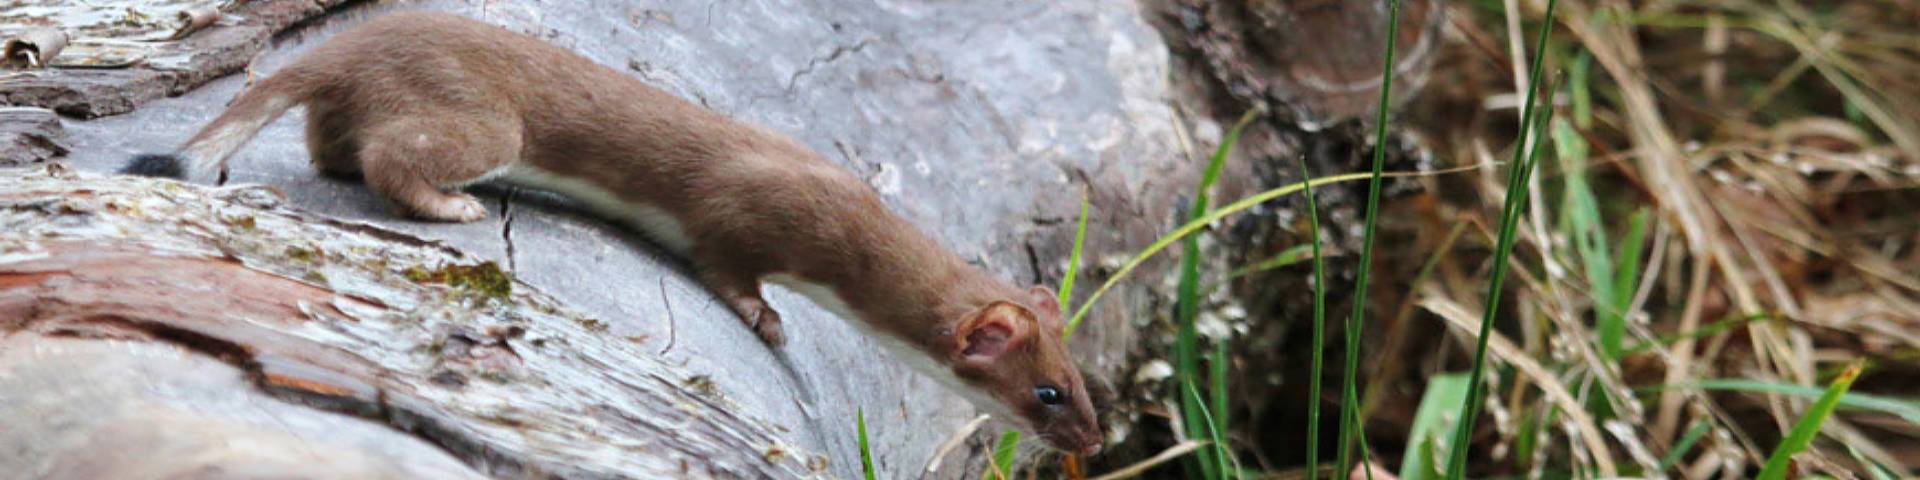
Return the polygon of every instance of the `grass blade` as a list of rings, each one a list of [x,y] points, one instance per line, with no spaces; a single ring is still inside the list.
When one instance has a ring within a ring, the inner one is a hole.
[[[1591,128],[1593,116],[1591,112],[1593,103],[1590,85],[1590,77],[1591,65],[1594,58],[1589,50],[1581,49],[1569,70],[1569,85],[1571,93],[1573,114],[1575,125],[1582,129]]]
[[[1182,243],[1183,254],[1180,261],[1176,301],[1177,330],[1174,351],[1176,373],[1188,387],[1200,380],[1198,341],[1196,325],[1199,303],[1199,268],[1200,252],[1197,237],[1189,236]],[[1263,110],[1255,109],[1245,113],[1228,132],[1205,168],[1188,217],[1194,220],[1206,217],[1210,207],[1209,189],[1216,183],[1231,150],[1245,129]],[[1217,435],[1222,426],[1202,415],[1206,406],[1196,393],[1192,398],[1183,397],[1182,414],[1188,438],[1206,438],[1210,432]],[[1229,453],[1222,442],[1215,442],[1210,447],[1196,452],[1195,463],[1201,476],[1210,479],[1219,478],[1226,473],[1217,467],[1223,463],[1220,459]]]
[[[1517,230],[1520,213],[1528,195],[1525,179],[1531,175],[1535,160],[1544,142],[1536,142],[1532,151],[1510,176],[1509,188],[1499,237],[1496,248],[1486,301],[1486,308],[1477,333],[1476,349],[1472,365],[1469,394],[1461,408],[1460,421],[1456,424],[1446,479],[1454,480],[1463,478],[1467,453],[1470,449],[1471,433],[1479,412],[1487,346],[1491,327],[1495,320]],[[1524,137],[1518,143],[1525,144]]]
[[[1543,75],[1544,55],[1554,25],[1553,21],[1557,0],[1548,0],[1540,35],[1532,60],[1532,73],[1529,78],[1515,151],[1515,158],[1507,184],[1507,192],[1498,243],[1493,261],[1493,271],[1489,283],[1484,317],[1479,327],[1469,383],[1469,392],[1462,405],[1451,448],[1446,477],[1452,480],[1463,478],[1474,424],[1480,409],[1480,401],[1490,330],[1494,323],[1511,252],[1523,198],[1528,192],[1526,184],[1543,141],[1533,142],[1533,148],[1527,148],[1530,129],[1543,128],[1533,117],[1535,101]]]
[[[1228,443],[1219,440],[1225,437],[1224,430],[1230,426],[1228,384],[1227,379],[1229,350],[1227,341],[1219,341],[1214,344],[1215,349],[1209,360],[1210,369],[1209,378],[1211,385],[1209,396],[1212,403],[1210,410],[1212,414],[1209,422],[1219,450],[1219,456],[1215,459],[1223,474],[1222,478],[1230,477],[1235,470],[1227,470],[1229,462],[1233,457]]]
[[[1206,425],[1217,426],[1222,424],[1216,422],[1211,411],[1202,400],[1192,382],[1187,382],[1184,386],[1187,394],[1186,398],[1196,406],[1198,415]],[[1216,473],[1208,474],[1208,478],[1226,478],[1230,470],[1226,463],[1225,454],[1212,458],[1213,464],[1209,466]],[[1224,453],[1224,434],[1220,428],[1208,428],[1208,435],[1213,448],[1220,450]]]
[[[1321,394],[1324,350],[1326,281],[1324,269],[1324,258],[1321,251],[1320,228],[1318,220],[1316,200],[1311,187],[1313,178],[1304,156],[1301,160],[1302,179],[1306,186],[1303,194],[1308,212],[1310,229],[1310,244],[1313,267],[1312,289],[1313,293],[1313,322],[1311,338],[1312,347],[1309,402],[1306,454],[1308,462],[1308,480],[1317,480],[1320,470],[1318,448],[1320,441],[1319,431],[1321,406]]]
[[[1434,462],[1433,453],[1437,448],[1433,445],[1445,437],[1445,415],[1466,398],[1468,376],[1464,374],[1444,374],[1431,377],[1418,405],[1409,435],[1409,447],[1403,457],[1399,474],[1400,480],[1432,480],[1439,477],[1433,473]]]
[[[1836,408],[1845,394],[1864,369],[1864,362],[1855,362],[1837,377],[1808,411],[1792,429],[1788,435],[1774,450],[1757,478],[1759,480],[1780,480],[1785,479],[1792,464],[1791,457],[1807,448]]]
[[[1614,269],[1613,290],[1617,296],[1615,300],[1616,311],[1623,315],[1627,315],[1638,287],[1637,283],[1641,274],[1641,264],[1644,259],[1643,246],[1650,216],[1647,209],[1641,207],[1629,218],[1627,231],[1622,240],[1619,251],[1615,256],[1617,263]]]
[[[1619,293],[1613,251],[1607,245],[1606,228],[1597,197],[1586,180],[1588,145],[1565,121],[1551,120],[1552,136],[1556,155],[1562,162],[1564,192],[1562,209],[1571,242],[1585,272],[1594,308],[1595,329],[1603,358],[1617,361],[1623,349],[1626,329],[1624,310],[1633,293],[1629,289],[1624,296]]]
[[[1725,318],[1689,331],[1672,334],[1661,335],[1657,340],[1644,341],[1624,350],[1625,354],[1632,354],[1658,347],[1670,346],[1684,340],[1697,339],[1725,332],[1752,322],[1773,320],[1775,314],[1771,313],[1756,313]]]
[[[1210,211],[1202,218],[1190,221],[1157,239],[1136,254],[1119,268],[1076,309],[1067,324],[1066,331],[1070,334],[1085,317],[1103,295],[1128,277],[1138,267],[1173,244],[1205,228],[1213,222],[1241,212],[1260,204],[1298,192],[1309,186],[1309,182],[1304,181],[1278,187],[1257,193]],[[1320,178],[1311,181],[1311,185],[1316,187],[1331,184],[1357,181],[1370,179],[1371,173],[1351,173]],[[1426,172],[1392,172],[1384,175],[1388,177],[1406,177],[1427,176],[1471,171],[1481,166],[1470,165]]]
[[[985,477],[991,479],[1008,480],[1013,478],[1012,473],[1013,463],[1021,437],[1020,431],[1013,429],[1008,429],[1003,434],[994,449],[991,468]]]
[[[876,475],[872,457],[863,409],[857,409],[857,418],[856,418],[858,441],[858,445],[861,457],[863,473],[865,480],[874,480]]]
[[[1745,379],[1708,379],[1685,385],[1663,385],[1645,388],[1644,391],[1656,391],[1676,388],[1773,394],[1815,398],[1824,394],[1825,390],[1816,387]],[[1911,398],[1890,397],[1848,392],[1841,396],[1837,406],[1848,409],[1873,411],[1897,416],[1909,423],[1920,427],[1920,398]]]
[[[1291,247],[1266,260],[1260,262],[1253,265],[1233,270],[1227,275],[1227,279],[1235,279],[1249,274],[1292,266],[1306,260],[1317,259],[1318,255],[1311,250],[1312,246],[1303,244]],[[1310,187],[1308,192],[1310,196]]]
[[[1364,224],[1363,244],[1354,291],[1354,312],[1346,327],[1346,358],[1343,382],[1342,423],[1337,459],[1340,473],[1350,472],[1350,439],[1360,435],[1359,402],[1356,389],[1360,335],[1364,329],[1367,291],[1377,224],[1378,208],[1385,154],[1388,147],[1387,124],[1396,63],[1394,59],[1399,30],[1400,0],[1387,0],[1389,9],[1380,94],[1375,121],[1376,132]],[[1372,477],[1370,461],[1365,467],[1368,479]]]
[[[1693,446],[1710,430],[1711,424],[1703,420],[1695,423],[1660,461],[1656,468],[1655,472],[1664,472],[1676,465]]]
[[[1082,193],[1080,205],[1080,212],[1070,256],[1069,264],[1058,292],[1058,302],[1062,309],[1062,315],[1070,309],[1072,292],[1081,263],[1089,214],[1090,200],[1088,194]],[[1067,331],[1064,338],[1070,338],[1070,331]]]

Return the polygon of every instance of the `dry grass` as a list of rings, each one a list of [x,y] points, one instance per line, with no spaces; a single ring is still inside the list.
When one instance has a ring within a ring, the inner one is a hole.
[[[1531,182],[1509,284],[1487,381],[1489,421],[1473,436],[1474,475],[1588,476],[1604,471],[1673,478],[1749,478],[1815,398],[1779,392],[1710,392],[1688,387],[1702,380],[1736,378],[1821,389],[1856,358],[1870,365],[1852,392],[1920,403],[1910,383],[1920,379],[1920,214],[1920,129],[1920,2],[1896,1],[1804,5],[1791,0],[1641,1],[1561,1],[1547,67],[1556,105],[1550,157]],[[1515,48],[1537,28],[1545,1],[1451,3],[1450,45],[1408,125],[1426,132],[1440,154],[1458,164],[1487,163],[1514,144],[1516,94],[1529,69]],[[1407,304],[1420,306],[1411,323],[1453,326],[1454,345],[1408,345],[1409,351],[1440,361],[1395,363],[1425,376],[1461,370],[1479,310],[1504,184],[1490,169],[1482,177],[1424,178],[1439,204],[1440,219],[1402,220],[1430,238],[1447,237],[1448,252],[1407,252],[1401,263],[1418,266],[1434,254],[1438,265],[1422,272]],[[1794,457],[1801,471],[1851,479],[1920,476],[1920,424],[1880,411],[1842,408],[1809,450]],[[1638,210],[1650,219],[1637,234],[1628,224]],[[1446,227],[1468,225],[1456,244]]]

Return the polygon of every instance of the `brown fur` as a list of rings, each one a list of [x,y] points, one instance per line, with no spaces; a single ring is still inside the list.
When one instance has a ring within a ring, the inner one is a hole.
[[[407,212],[431,220],[472,221],[487,215],[482,204],[456,189],[520,165],[591,184],[617,196],[621,206],[656,208],[671,215],[691,243],[687,252],[701,279],[770,344],[783,344],[780,317],[760,296],[761,280],[778,273],[828,287],[867,330],[910,345],[969,386],[985,393],[993,411],[1010,412],[1056,447],[1088,454],[1100,448],[1101,434],[1081,378],[1060,338],[1059,307],[1046,289],[1020,290],[970,266],[891,212],[864,182],[788,137],[731,120],[552,45],[487,24],[445,14],[393,14],[336,36],[261,83],[182,147],[198,171],[217,170],[226,157],[265,123],[294,104],[308,105],[307,141],[315,168],[334,176],[362,175],[371,189]],[[1064,405],[1042,405],[1034,390],[1043,384],[1058,387],[1068,399]]]

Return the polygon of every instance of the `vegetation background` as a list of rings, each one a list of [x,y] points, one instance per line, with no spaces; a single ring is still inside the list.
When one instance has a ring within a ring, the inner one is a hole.
[[[1914,478],[1920,471],[1920,237],[1920,123],[1920,2],[1474,0],[1459,2],[1376,2],[1387,18],[1401,18],[1402,3],[1441,11],[1432,68],[1408,92],[1380,91],[1371,115],[1331,129],[1355,139],[1354,155],[1370,155],[1372,171],[1313,171],[1307,160],[1233,153],[1243,135],[1284,135],[1301,116],[1256,100],[1225,108],[1243,114],[1217,141],[1184,224],[1125,262],[1087,267],[1113,283],[1129,275],[1165,275],[1179,287],[1162,320],[1169,377],[1144,389],[1159,397],[1161,454],[1103,477],[1266,478]],[[1263,253],[1209,258],[1234,236],[1235,218],[1266,204],[1295,210]],[[1226,162],[1267,162],[1302,179],[1241,198],[1209,199]],[[1394,43],[1421,21],[1384,22],[1371,85],[1402,87]],[[1360,214],[1357,232],[1321,232],[1320,219],[1328,212]],[[1365,189],[1327,204],[1316,203],[1311,186]],[[1030,467],[1083,479],[1077,460]],[[1154,255],[1178,256],[1171,271],[1136,271]],[[1077,321],[1105,290],[1104,286],[1068,309]],[[1246,299],[1295,297],[1246,312]],[[1005,459],[988,477],[1023,475]],[[1175,11],[1209,11],[1208,2],[1176,3]],[[1395,172],[1382,167],[1389,156],[1413,169]],[[1327,263],[1353,274],[1328,279]],[[1291,330],[1278,341],[1260,331]]]

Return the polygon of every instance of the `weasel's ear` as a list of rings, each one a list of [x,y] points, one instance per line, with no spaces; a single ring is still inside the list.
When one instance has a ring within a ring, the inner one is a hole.
[[[955,355],[959,361],[979,365],[991,364],[1007,352],[1013,350],[1030,337],[1035,320],[1026,309],[1010,302],[996,301],[963,320],[957,329],[955,338],[957,346]]]
[[[1030,301],[1039,311],[1035,312],[1047,325],[1050,329],[1059,330],[1063,328],[1062,321],[1062,309],[1058,299],[1058,294],[1047,286],[1037,285],[1028,290]]]

